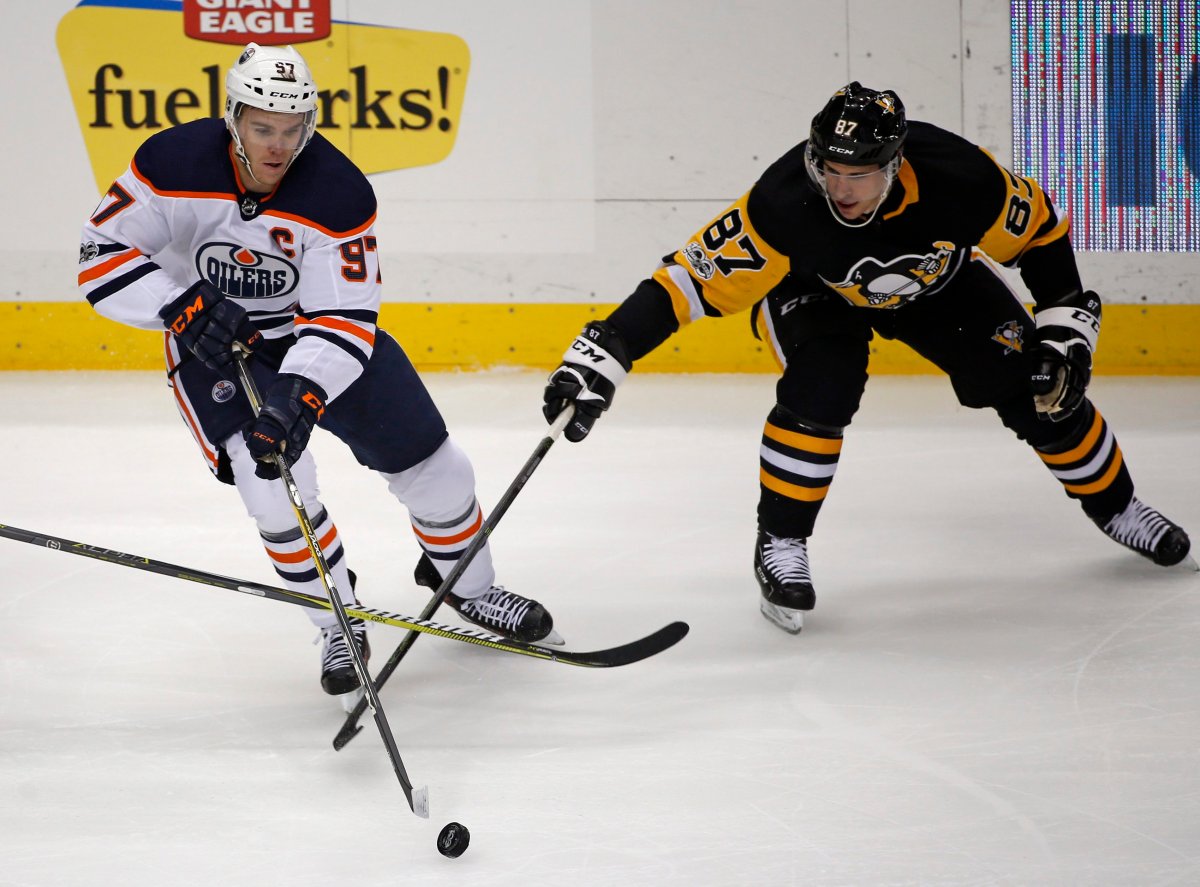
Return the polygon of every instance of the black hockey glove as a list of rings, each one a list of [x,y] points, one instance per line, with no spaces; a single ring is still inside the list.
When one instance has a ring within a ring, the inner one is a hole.
[[[575,405],[575,415],[563,431],[568,441],[579,442],[585,438],[602,412],[610,407],[617,387],[632,368],[625,346],[619,334],[607,322],[589,322],[564,354],[563,363],[550,374],[544,393],[543,414],[551,424],[568,405]]]
[[[262,345],[263,335],[251,322],[243,309],[206,281],[202,280],[190,287],[179,297],[166,305],[160,312],[166,326],[183,346],[192,352],[212,370],[229,379],[235,378],[233,349],[236,342],[248,353]]]
[[[1038,417],[1058,421],[1068,417],[1083,403],[1090,380],[1093,354],[1098,336],[1102,311],[1099,297],[1092,291],[1077,291],[1035,312],[1039,343],[1034,353],[1030,381]]]
[[[279,478],[279,472],[271,456],[278,454],[289,468],[299,459],[309,441],[313,429],[323,414],[326,395],[319,385],[299,375],[280,374],[268,390],[266,399],[254,424],[244,432],[248,450],[257,462],[255,474],[264,479]]]

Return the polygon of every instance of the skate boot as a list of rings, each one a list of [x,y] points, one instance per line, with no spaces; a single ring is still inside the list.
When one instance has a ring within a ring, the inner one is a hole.
[[[761,588],[761,612],[767,619],[786,631],[797,635],[803,627],[803,611],[812,610],[815,605],[815,592],[811,582],[806,539],[777,537],[759,529],[754,560],[755,574]]]
[[[322,687],[327,694],[338,696],[359,690],[360,684],[351,654],[339,625],[321,629],[320,637],[323,641],[321,683]],[[366,624],[362,619],[350,618],[351,631],[365,665],[369,659],[370,651]]]
[[[453,592],[447,594],[445,600],[466,619],[492,632],[524,643],[561,645],[565,642],[554,629],[552,616],[540,603],[513,593],[499,586],[493,586],[480,596],[472,598],[463,598]],[[442,583],[442,577],[428,556],[423,553],[413,574],[417,584],[436,591]]]
[[[1109,537],[1159,565],[1169,567],[1186,561],[1192,569],[1199,569],[1193,559],[1189,557],[1190,541],[1184,530],[1166,518],[1156,510],[1146,505],[1134,495],[1126,509],[1100,528]]]

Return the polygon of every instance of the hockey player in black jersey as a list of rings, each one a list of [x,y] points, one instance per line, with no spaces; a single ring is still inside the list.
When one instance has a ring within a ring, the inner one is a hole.
[[[317,89],[303,57],[291,47],[250,45],[228,72],[225,120],[201,119],[154,134],[138,149],[129,168],[113,184],[85,226],[80,251],[80,289],[100,314],[122,323],[163,332],[168,378],[177,406],[214,475],[237,488],[273,565],[289,589],[320,596],[325,592],[271,457],[281,455],[295,477],[336,584],[349,605],[354,594],[343,543],[319,496],[314,460],[307,446],[314,427],[323,427],[347,444],[360,464],[381,473],[391,492],[407,508],[425,565],[446,577],[483,524],[471,463],[449,435],[442,417],[399,344],[376,325],[381,301],[375,194],[365,176],[315,129]],[[465,618],[496,632],[528,642],[561,642],[543,605],[497,586],[489,548],[482,547],[447,599]],[[330,694],[343,695],[358,688],[357,674],[333,612],[309,610],[323,637],[321,685]],[[233,366],[235,343],[251,351],[250,369],[265,397],[256,420]],[[369,652],[364,622],[351,619],[354,637],[365,659]]]
[[[755,334],[769,345],[782,371],[760,445],[759,529],[753,562],[766,618],[793,633],[816,603],[806,546],[837,467],[844,432],[857,409],[867,380],[868,344],[874,334],[902,341],[946,372],[962,405],[990,409],[1036,453],[1104,534],[1164,567],[1187,560],[1190,543],[1185,531],[1139,499],[1112,430],[1086,395],[1101,318],[1100,298],[1081,284],[1067,226],[1036,181],[1005,170],[985,150],[931,124],[909,121],[895,92],[868,89],[855,82],[836,92],[812,122],[809,137],[769,167],[753,188],[670,256],[604,321],[588,323],[546,383],[544,412],[549,421],[571,402],[577,414],[565,433],[570,441],[585,438],[633,364],[689,321],[751,309]],[[992,265],[992,261],[1018,268],[1035,302],[1032,318]]]

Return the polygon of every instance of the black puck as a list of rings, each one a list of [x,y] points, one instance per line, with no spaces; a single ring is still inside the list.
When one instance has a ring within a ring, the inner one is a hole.
[[[439,834],[437,841],[437,849],[444,856],[451,858],[457,858],[468,848],[470,840],[469,830],[463,825],[457,822],[450,822],[445,825]]]

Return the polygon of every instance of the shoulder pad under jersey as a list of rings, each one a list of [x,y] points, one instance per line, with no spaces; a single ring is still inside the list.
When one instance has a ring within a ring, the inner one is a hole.
[[[213,192],[236,193],[236,184],[228,151],[230,137],[222,119],[204,118],[161,131],[149,137],[135,153],[133,165],[138,175],[157,192]]]

